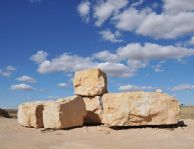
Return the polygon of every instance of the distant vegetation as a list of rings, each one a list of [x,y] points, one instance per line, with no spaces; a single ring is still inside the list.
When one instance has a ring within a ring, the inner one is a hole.
[[[10,117],[9,113],[5,110],[0,108],[0,117],[3,117],[10,118]]]
[[[180,118],[183,119],[194,119],[194,106],[181,106],[181,114]]]
[[[17,109],[5,109],[9,114],[11,118],[17,118]]]

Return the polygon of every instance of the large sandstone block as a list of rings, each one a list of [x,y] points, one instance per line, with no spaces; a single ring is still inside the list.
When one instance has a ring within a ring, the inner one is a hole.
[[[42,113],[44,108],[44,104],[41,102],[32,102],[30,103],[25,103],[18,106],[18,123],[26,127],[42,128],[44,126],[43,123],[43,115]]]
[[[126,93],[117,93],[107,94],[103,95],[102,99],[103,103],[103,123],[112,126],[131,126],[152,125],[162,125],[177,124],[178,122],[180,109],[179,104],[174,98],[166,94],[154,92],[130,92]]]
[[[50,102],[46,104],[43,113],[43,117],[44,127],[47,128],[61,129],[65,128],[69,128],[83,125],[84,116],[86,115],[86,109],[85,104],[82,98],[78,96],[71,96],[73,97],[68,97],[54,102]]]
[[[86,109],[87,113],[85,117],[84,118],[84,123],[87,124],[92,125],[97,124],[101,124],[102,122],[102,105],[101,98],[100,96],[96,96],[94,97],[84,97],[83,99],[86,106]]]
[[[107,93],[107,81],[106,74],[99,69],[89,69],[87,70],[79,71],[75,73],[74,79],[73,82],[75,91],[74,91],[76,95],[87,96],[99,96],[105,93]]]

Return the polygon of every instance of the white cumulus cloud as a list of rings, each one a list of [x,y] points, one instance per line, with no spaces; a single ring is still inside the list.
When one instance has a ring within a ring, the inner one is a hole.
[[[135,71],[141,68],[143,68],[147,66],[148,66],[149,62],[150,61],[144,60],[137,60],[129,59],[127,62],[131,69]]]
[[[127,6],[128,2],[128,0],[100,0],[102,1],[98,1],[96,5],[94,7],[94,13],[93,15],[96,20],[95,24],[96,26],[100,26],[108,19],[114,14],[118,13],[119,10],[124,7]]]
[[[17,78],[16,80],[19,81],[24,82],[35,83],[37,81],[35,79],[29,76],[24,75],[22,76]]]
[[[141,35],[145,36],[149,36],[158,39],[162,38],[165,39],[172,39],[186,34],[192,32],[194,32],[194,26],[192,25],[194,22],[193,17],[194,19],[194,12],[183,12],[172,14],[164,13],[158,14],[150,9],[137,10],[137,9],[130,7],[121,13],[114,16],[113,19],[115,23],[115,27],[120,30],[134,32]]]
[[[117,28],[124,31],[132,31],[137,29],[139,24],[140,25],[143,22],[147,14],[147,11],[144,10],[140,12],[141,11],[139,11],[134,8],[131,8],[131,7],[127,9],[123,11],[123,12],[116,15],[111,19],[115,22],[116,29]]]
[[[30,59],[36,63],[38,64],[41,63],[47,59],[48,53],[44,51],[38,51],[36,54],[32,55]]]
[[[143,0],[137,1],[133,3],[129,4],[129,1],[125,0],[101,0],[96,3],[91,4],[91,8],[93,8],[93,16],[96,26],[102,26],[106,20],[110,26],[114,27],[119,30],[131,32],[141,35],[151,37],[155,39],[175,39],[185,35],[189,35],[194,32],[194,0],[162,0],[162,2],[154,2],[149,6],[143,7],[140,9],[137,8],[138,5],[142,5],[144,2]],[[161,5],[163,9],[159,12],[157,12],[153,9],[153,5]]]
[[[11,88],[11,90],[17,90],[28,91],[32,91],[33,89],[33,87],[29,85],[25,84],[15,84],[17,85],[12,85]]]
[[[102,37],[104,40],[109,41],[115,43],[122,42],[121,38],[120,40],[121,34],[121,33],[117,31],[115,32],[111,32],[111,31],[107,29],[107,30],[100,31],[99,33]]]
[[[106,62],[104,63],[99,63],[97,67],[101,69],[107,73],[109,75],[115,77],[129,77],[134,75],[135,71],[131,69],[127,66],[125,64],[119,63],[112,63]]]
[[[155,13],[151,13],[144,18],[144,20],[138,27],[136,31],[136,33],[146,36],[148,36],[153,37],[157,39],[161,38],[166,39],[171,39],[184,35],[188,33],[194,32],[194,26],[192,25],[194,22],[194,20],[191,18],[194,18],[194,12],[183,12],[176,14],[172,15],[168,14],[161,14],[159,15]]]
[[[163,46],[156,44],[150,43],[146,43],[143,45],[142,45],[138,43],[131,43],[124,47],[120,47],[117,51],[118,55],[123,58],[129,59],[142,60],[156,60],[175,59],[180,59],[186,57],[193,56],[194,54],[194,49],[193,49],[182,47],[170,46],[172,45]]]
[[[114,54],[108,51],[109,50],[103,50],[105,51],[101,51],[94,54],[93,56],[97,59],[101,61],[110,62],[118,62],[120,60],[118,55],[116,54]]]
[[[100,68],[105,71],[108,75],[116,77],[127,77],[134,76],[138,70],[149,66],[150,61],[157,60],[162,61],[158,65],[153,67],[157,71],[161,71],[162,64],[166,61],[170,59],[174,59],[179,61],[184,58],[189,57],[194,55],[194,49],[177,46],[166,45],[166,46],[150,43],[141,44],[139,43],[131,43],[127,45],[120,47],[114,52],[110,52],[106,50],[95,53],[94,52],[91,56],[85,57],[65,53],[57,57],[52,59],[48,59],[39,64],[38,65],[38,72],[41,73],[63,72],[68,74],[80,70],[91,68]]]
[[[87,22],[89,21],[89,17],[90,7],[90,2],[86,0],[84,1],[83,1],[78,5],[77,10],[80,16]]]
[[[90,68],[95,66],[95,64],[91,59],[90,57],[80,57],[76,55],[70,55],[65,53],[58,57],[50,60],[47,60],[43,62],[39,65],[38,72],[42,73],[59,72],[63,71],[64,72],[73,72],[79,70]]]
[[[170,13],[174,13],[172,14],[179,13],[185,11],[193,11],[194,9],[194,1],[192,0],[163,0],[164,4],[164,8],[165,12]]]

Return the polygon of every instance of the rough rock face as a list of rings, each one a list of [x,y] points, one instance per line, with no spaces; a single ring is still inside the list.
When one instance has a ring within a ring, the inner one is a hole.
[[[43,113],[42,113],[44,108],[44,104],[41,102],[34,102],[30,103],[25,103],[18,106],[18,123],[26,127],[29,127],[40,128],[44,127],[43,122]]]
[[[78,96],[71,96],[73,97],[69,97],[53,102],[48,102],[45,106],[43,113],[43,117],[44,125],[45,128],[51,128],[58,129],[69,128],[83,125],[83,121],[84,117],[86,114],[86,108],[84,102],[82,98]]]
[[[7,111],[0,108],[0,117],[10,118],[10,116],[8,112]]]
[[[105,93],[107,93],[107,81],[106,74],[99,69],[89,69],[87,70],[79,71],[75,73],[75,74],[73,82],[75,90],[76,91],[74,91],[76,95],[87,96],[99,96]]]
[[[86,115],[84,118],[84,124],[101,124],[102,122],[102,105],[101,98],[100,96],[97,96],[93,97],[84,97],[83,99],[85,103],[86,107],[87,114]]]
[[[180,110],[179,103],[172,97],[166,94],[154,92],[130,92],[126,93],[118,93],[106,94],[102,97],[103,105],[103,123],[112,126],[131,126],[152,125],[160,125],[177,124]]]

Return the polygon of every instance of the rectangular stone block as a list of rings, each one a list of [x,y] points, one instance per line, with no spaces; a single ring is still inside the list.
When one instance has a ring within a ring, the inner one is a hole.
[[[102,71],[99,69],[89,69],[87,70],[77,71],[75,74],[73,82],[74,86],[74,92],[76,95],[87,96],[99,96],[105,93],[107,93],[107,81],[106,74]]]
[[[59,129],[75,127],[84,125],[83,124],[84,117],[86,114],[86,109],[85,104],[82,98],[78,96],[71,96],[73,97],[68,97],[63,99],[57,100],[59,101],[48,102],[45,106],[43,113],[43,117],[44,127],[47,128]]]
[[[22,125],[22,126],[29,127],[40,128],[44,127],[43,122],[43,112],[42,114],[44,107],[44,103],[40,102],[32,102],[30,103],[25,103],[18,106],[18,123]]]
[[[102,99],[103,103],[103,123],[112,126],[132,126],[153,125],[165,125],[176,124],[178,123],[180,110],[179,104],[174,97],[172,97],[166,94],[154,92],[129,92],[127,93],[117,93],[107,94],[103,95]]]

